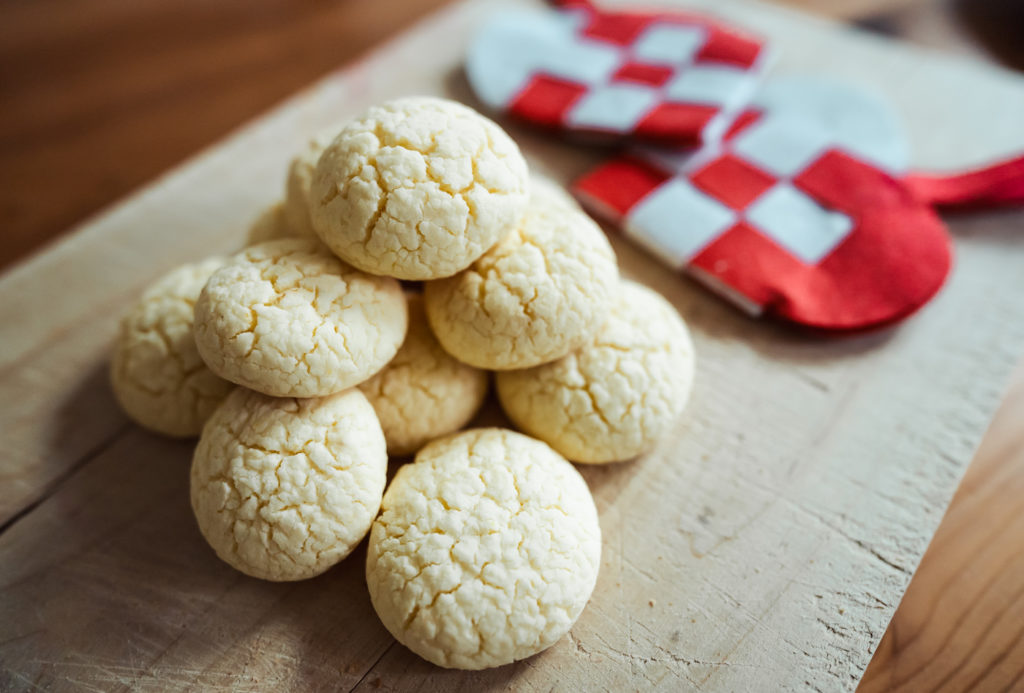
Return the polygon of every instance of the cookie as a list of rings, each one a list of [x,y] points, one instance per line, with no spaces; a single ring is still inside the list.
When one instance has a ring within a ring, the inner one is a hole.
[[[543,443],[503,429],[475,429],[435,441],[419,451],[414,462],[401,468],[389,486],[370,535],[366,572],[372,603],[385,626],[397,640],[423,658],[443,667],[470,669],[494,667],[529,657],[552,645],[567,632],[579,616],[594,589],[600,562],[601,536],[596,509],[588,487],[574,467]]]
[[[298,236],[290,227],[285,211],[285,206],[283,202],[278,202],[263,210],[250,226],[247,236],[246,245],[252,245],[268,241],[289,238]]]
[[[181,437],[197,436],[211,413],[233,388],[232,384],[216,376],[203,362],[196,347],[193,330],[193,307],[209,276],[224,263],[224,258],[211,258],[201,262],[184,265],[165,275],[146,289],[140,299],[122,319],[113,352],[110,371],[112,388],[117,400],[126,413],[143,427],[168,436]]]
[[[191,502],[199,529],[220,558],[245,574],[266,580],[285,581],[313,578],[346,557],[365,536],[379,508],[385,484],[387,463],[384,438],[373,408],[357,389],[318,399],[273,398],[238,387],[206,424],[194,455],[191,472]]]
[[[519,429],[544,441],[573,462],[602,463],[629,459],[650,450],[677,420],[688,400],[694,376],[695,353],[687,328],[675,309],[660,295],[638,284],[622,281],[617,300],[602,328],[584,347],[557,361],[530,369],[499,373],[496,378],[497,391],[504,410]]]
[[[443,347],[461,361],[477,367],[498,370],[526,368],[558,359],[585,343],[601,325],[618,284],[618,271],[614,252],[600,228],[566,197],[542,186],[532,194],[528,210],[517,228],[462,272],[453,277],[427,283],[425,290],[426,309],[433,329]]]
[[[411,293],[408,297],[409,313],[409,326],[405,341],[396,355],[383,370],[359,386],[376,411],[385,435],[389,454],[400,456],[412,454],[429,441],[457,430],[466,425],[480,407],[487,392],[488,376],[485,372],[459,362],[442,349],[427,324],[421,296]]]
[[[296,156],[290,161],[286,179],[284,205],[284,212],[288,225],[296,237],[309,238],[317,238],[311,221],[309,196],[315,168],[322,153],[343,127],[339,124],[320,131],[311,137]]]
[[[251,246],[235,256],[211,276],[195,307],[196,344],[203,359],[219,376],[268,395],[286,397],[325,396],[359,384],[377,372],[395,355],[405,336],[407,321],[406,303],[398,281],[353,270],[312,240],[288,239]]]
[[[461,104],[437,98],[415,97],[396,100],[374,107],[346,125],[320,156],[313,178],[309,208],[317,235],[343,260],[367,272],[412,280],[424,280],[450,276],[465,268],[513,228],[525,210],[528,179],[526,164],[515,143],[494,123]]]

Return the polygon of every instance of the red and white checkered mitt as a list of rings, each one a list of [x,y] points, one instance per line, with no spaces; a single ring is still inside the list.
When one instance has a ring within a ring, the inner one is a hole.
[[[498,14],[477,33],[467,56],[466,71],[475,93],[486,105],[550,129],[617,137],[677,146],[718,140],[755,92],[767,60],[765,44],[757,38],[702,16],[669,11],[645,12],[599,10],[588,2],[561,2],[561,9],[549,11],[511,11]]]
[[[938,291],[951,267],[951,245],[945,226],[919,192],[903,179],[908,154],[898,123],[881,101],[836,83],[791,78],[769,81],[720,142],[682,153],[648,150],[609,160],[575,182],[575,192],[588,207],[622,225],[625,232],[671,265],[681,269],[752,314],[766,313],[816,328],[838,330],[864,329],[896,321],[915,311]]]

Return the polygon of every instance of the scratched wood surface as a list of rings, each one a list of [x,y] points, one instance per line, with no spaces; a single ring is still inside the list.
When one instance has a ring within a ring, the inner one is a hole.
[[[0,520],[10,524],[0,538],[0,688],[418,689],[521,687],[616,689],[654,685],[673,690],[851,689],[859,679],[986,426],[1024,339],[1018,261],[1021,215],[992,214],[956,220],[958,265],[949,286],[936,302],[898,331],[840,341],[819,341],[744,318],[622,243],[615,243],[624,269],[665,293],[691,322],[702,361],[693,406],[676,435],[655,453],[633,464],[585,470],[600,509],[605,539],[603,569],[593,600],[570,636],[545,654],[511,667],[475,674],[438,671],[394,644],[372,614],[362,578],[362,551],[320,579],[293,585],[264,584],[236,574],[217,562],[194,529],[186,496],[189,445],[157,439],[128,425],[114,406],[105,382],[106,351],[118,314],[154,275],[179,262],[237,246],[249,218],[278,193],[283,165],[306,133],[382,98],[409,92],[437,92],[472,102],[457,68],[467,34],[499,1],[456,6],[346,71],[333,76],[113,210],[50,251],[0,277],[0,393],[0,424],[6,446]],[[1024,86],[1019,79],[973,65],[951,62],[765,7],[736,3],[715,8],[772,35],[785,47],[782,70],[811,69],[877,84],[912,123],[917,163],[939,167],[978,162],[1024,144],[1014,113],[1024,112]],[[534,164],[564,179],[584,170],[595,157],[512,127]]]
[[[871,663],[860,686],[861,693],[928,693],[934,691],[1024,691],[1024,554],[1021,550],[1024,528],[1024,367],[1018,367],[1010,393],[998,412]]]

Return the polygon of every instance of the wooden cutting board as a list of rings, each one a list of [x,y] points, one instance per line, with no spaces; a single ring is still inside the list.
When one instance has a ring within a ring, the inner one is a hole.
[[[521,688],[568,690],[845,690],[855,688],[989,420],[1024,342],[1024,214],[1007,212],[960,216],[951,220],[958,257],[953,277],[938,299],[897,330],[846,339],[816,339],[745,317],[613,235],[623,272],[664,292],[691,324],[700,358],[694,401],[673,435],[655,453],[632,463],[583,470],[599,506],[604,537],[603,567],[594,596],[571,635],[538,657],[496,670],[470,673],[435,669],[395,643],[375,618],[363,581],[363,548],[323,577],[297,584],[270,584],[247,578],[218,562],[193,525],[187,491],[191,443],[167,441],[139,430],[118,413],[107,384],[107,353],[119,315],[151,280],[176,264],[239,247],[249,220],[280,195],[285,164],[307,134],[385,98],[412,93],[443,94],[476,105],[460,71],[461,58],[470,33],[503,0],[475,0],[453,6],[359,62],[329,77],[81,228],[68,239],[0,277],[0,432],[4,445],[0,485],[0,689],[427,690]],[[1024,80],[990,68],[917,51],[779,9],[707,0],[702,4],[772,38],[782,53],[778,71],[831,75],[881,90],[905,116],[919,167],[954,168],[1024,150]],[[506,123],[536,168],[568,181],[602,156]]]

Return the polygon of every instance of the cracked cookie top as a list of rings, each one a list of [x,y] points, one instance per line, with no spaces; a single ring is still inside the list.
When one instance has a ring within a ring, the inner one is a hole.
[[[695,354],[688,330],[676,310],[660,295],[634,282],[622,281],[617,298],[603,327],[585,346],[557,361],[526,370],[499,373],[495,380],[502,407],[518,428],[550,444],[553,448],[574,462],[601,463],[630,459],[650,449],[674,423],[687,403],[694,376]]]
[[[395,355],[405,336],[408,308],[397,280],[369,275],[345,265],[314,240],[290,239],[253,245],[232,258],[209,278],[195,307],[195,336],[200,355],[214,372],[228,380],[269,395],[287,397],[327,396],[363,382],[379,370]]]
[[[500,127],[466,106],[443,99],[413,96],[373,107],[346,125],[320,156],[313,178],[309,207],[317,235],[342,259],[367,272],[411,280],[425,280],[450,276],[466,267],[513,228],[526,208],[527,166],[516,145]]]
[[[347,556],[368,531],[379,508],[385,484],[387,461],[384,438],[372,407],[358,390],[349,390],[329,397],[316,399],[271,398],[239,387],[224,402],[206,424],[194,455],[191,471],[191,503],[200,531],[221,559],[249,576],[276,581],[300,580],[316,576]]]
[[[443,667],[476,669],[498,666],[529,657],[554,644],[574,624],[594,589],[600,561],[601,538],[596,509],[588,487],[576,469],[545,444],[517,433],[494,428],[471,430],[433,442],[418,452],[414,463],[401,467],[385,494],[381,513],[371,529],[366,571],[372,603],[385,626],[397,640],[422,657]]]
[[[488,387],[488,373],[459,362],[442,349],[428,326],[421,296],[410,293],[408,297],[409,313],[409,328],[403,345],[388,365],[369,380],[359,385],[377,413],[387,441],[389,455],[411,455],[430,440],[448,434],[465,426],[482,404]]]
[[[450,278],[427,283],[424,291],[429,322],[443,347],[457,358],[474,366],[495,370],[527,368],[558,359],[585,343],[602,324],[619,279],[615,254],[600,228],[553,184],[534,184],[526,213],[515,229],[464,271]]]
[[[193,331],[194,305],[209,276],[224,263],[224,258],[211,258],[201,262],[184,265],[163,276],[144,291],[140,299],[122,319],[111,362],[111,380],[113,392],[125,412],[140,425],[164,435],[180,437],[197,436],[211,413],[233,388],[232,384],[216,376],[203,362],[196,347]]]

